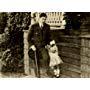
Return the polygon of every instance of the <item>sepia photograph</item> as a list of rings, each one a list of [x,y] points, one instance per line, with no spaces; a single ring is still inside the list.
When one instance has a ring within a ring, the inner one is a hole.
[[[90,12],[61,12],[57,11],[59,12],[0,12],[0,78],[90,78],[90,29]]]

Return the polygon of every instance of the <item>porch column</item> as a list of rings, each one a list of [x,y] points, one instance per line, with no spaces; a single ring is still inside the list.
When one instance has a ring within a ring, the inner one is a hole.
[[[28,53],[29,47],[27,39],[28,34],[28,30],[23,30],[24,34],[23,39],[24,37],[24,73],[28,75],[32,74],[32,70],[30,74],[30,68],[29,57]],[[35,13],[31,13],[31,25],[35,23]]]

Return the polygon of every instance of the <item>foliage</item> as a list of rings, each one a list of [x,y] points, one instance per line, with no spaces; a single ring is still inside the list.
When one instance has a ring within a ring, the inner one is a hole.
[[[83,21],[85,21],[87,14],[88,13],[78,12],[66,12],[65,14],[65,18],[64,18],[66,21],[65,33],[71,35],[69,34],[74,35],[72,34],[76,35],[79,35],[81,31],[80,28],[83,23]]]
[[[8,20],[7,15],[7,13],[0,13],[0,34],[4,33],[4,29],[5,29],[7,22],[7,18]]]
[[[9,37],[8,40],[7,40],[4,42],[7,48],[6,48],[5,52],[8,50],[6,49],[10,49],[10,53],[8,55],[7,53],[3,56],[5,57],[3,61],[6,61],[6,66],[4,66],[3,70],[6,71],[19,71],[21,67],[22,69],[23,67],[23,30],[27,30],[26,29],[28,30],[30,23],[31,19],[30,21],[30,13],[28,12],[8,12],[10,13],[5,13],[7,14],[7,18],[8,18],[6,22],[7,23],[6,26],[7,30],[3,29],[5,30],[5,35]]]

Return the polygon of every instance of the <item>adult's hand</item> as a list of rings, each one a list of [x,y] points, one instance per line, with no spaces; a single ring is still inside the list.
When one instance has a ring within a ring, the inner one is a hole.
[[[36,51],[36,49],[35,45],[33,45],[29,48],[32,49],[34,51]]]

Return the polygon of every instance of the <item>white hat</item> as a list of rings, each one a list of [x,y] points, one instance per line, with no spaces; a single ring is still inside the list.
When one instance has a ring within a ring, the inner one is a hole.
[[[55,44],[55,40],[53,40],[50,42],[50,46],[51,45]]]

